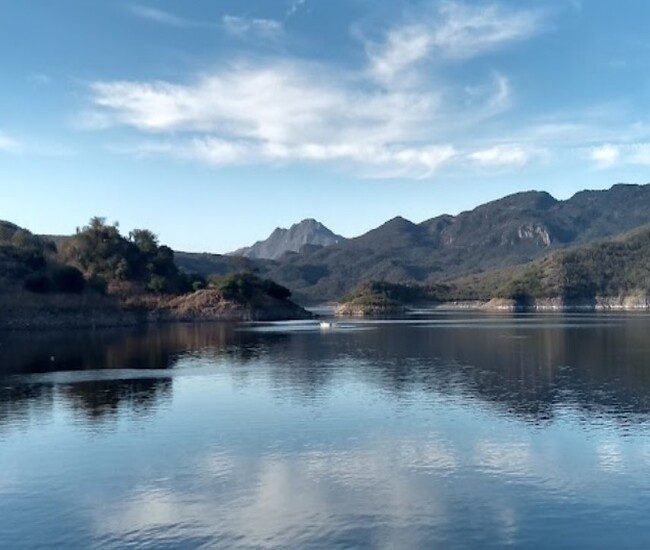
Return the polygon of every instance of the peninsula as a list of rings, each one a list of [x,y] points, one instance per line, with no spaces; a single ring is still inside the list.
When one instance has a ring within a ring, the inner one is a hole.
[[[174,262],[174,253],[169,247],[159,244],[156,235],[145,229],[131,231],[127,237],[121,235],[117,224],[107,224],[103,218],[93,218],[88,225],[78,230],[75,235],[60,240],[37,236],[9,222],[0,222],[0,328],[48,328],[118,326],[154,322],[181,321],[241,321],[303,319],[312,315],[290,300],[291,293],[287,288],[249,272],[206,277],[181,271]]]

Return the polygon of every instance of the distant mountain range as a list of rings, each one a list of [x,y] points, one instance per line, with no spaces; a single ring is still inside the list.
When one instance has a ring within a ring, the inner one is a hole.
[[[456,216],[444,215],[416,224],[399,216],[356,238],[342,240],[325,247],[303,247],[300,252],[278,256],[273,260],[248,259],[250,267],[292,289],[296,298],[305,302],[337,299],[354,289],[361,281],[382,280],[398,283],[428,284],[523,264],[543,256],[554,250],[591,243],[632,230],[650,222],[650,185],[618,184],[607,190],[579,192],[567,200],[557,200],[546,192],[532,191],[514,194],[482,205]],[[202,273],[231,271],[235,258],[215,255],[177,254],[178,265]]]
[[[266,240],[256,242],[253,246],[238,249],[228,255],[241,256],[256,259],[278,259],[288,252],[299,252],[307,246],[311,250],[343,242],[345,239],[341,236],[336,234],[319,222],[313,219],[305,219],[293,225],[289,229],[277,227]]]
[[[485,204],[456,216],[444,215],[416,224],[400,217],[395,218],[361,236],[322,249],[289,256],[268,266],[268,275],[292,289],[298,298],[306,301],[337,299],[365,280],[382,280],[399,283],[432,283],[528,262],[555,249],[593,242],[625,232],[650,222],[650,185],[619,185],[603,191],[581,191],[566,201],[557,200],[548,193],[534,191],[519,193]]]

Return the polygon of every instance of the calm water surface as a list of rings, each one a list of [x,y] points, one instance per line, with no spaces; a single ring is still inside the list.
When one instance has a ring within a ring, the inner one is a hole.
[[[649,548],[650,542],[650,317],[642,315],[488,315],[427,313],[406,321],[354,322],[326,331],[313,324],[167,326],[152,329],[57,333],[0,333],[0,547],[36,547],[278,547],[481,548],[492,547]]]

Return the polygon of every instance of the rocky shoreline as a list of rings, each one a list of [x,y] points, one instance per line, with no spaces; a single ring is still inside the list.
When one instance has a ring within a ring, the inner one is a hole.
[[[336,306],[333,313],[337,316],[346,317],[386,317],[405,314],[407,310],[407,307],[403,305],[392,305],[388,306],[348,304],[343,303]]]
[[[411,306],[403,305],[392,305],[388,307],[376,306],[362,306],[344,303],[337,305],[334,310],[335,316],[348,317],[387,317],[393,315],[402,315],[417,308],[459,311],[541,312],[561,312],[636,311],[650,311],[650,296],[643,295],[637,296],[629,296],[605,297],[596,297],[592,299],[580,299],[548,298],[522,301],[513,299],[494,298],[488,301],[454,301],[419,304]]]
[[[20,296],[16,296],[9,304],[5,303],[0,308],[0,330],[31,330],[126,327],[157,323],[186,322],[190,323],[209,322],[235,322],[292,320],[313,318],[312,314],[289,300],[269,298],[256,305],[242,304],[225,300],[217,293],[209,290],[201,290],[185,296],[146,300],[141,299],[120,303],[103,297],[85,301],[82,297],[50,297],[41,299],[40,303],[21,302]]]
[[[536,299],[524,302],[512,299],[493,299],[483,305],[481,309],[497,311],[610,311],[650,311],[650,296],[636,296],[598,297],[591,299],[575,299],[553,298]]]
[[[139,301],[120,307],[111,301],[88,304],[62,301],[44,304],[40,307],[23,307],[17,306],[0,308],[0,330],[30,330],[125,327],[159,323],[243,322],[297,320],[313,318],[313,314],[289,300],[272,300],[256,306],[239,304],[224,300],[214,293],[203,290],[186,296],[171,298],[155,305]],[[650,296],[597,297],[593,299],[571,300],[560,298],[549,298],[526,301],[497,298],[487,301],[459,301],[430,303],[411,306],[401,304],[379,305],[337,304],[334,309],[334,315],[341,317],[363,317],[386,318],[404,315],[419,308],[446,311],[525,312],[563,312],[650,311]]]

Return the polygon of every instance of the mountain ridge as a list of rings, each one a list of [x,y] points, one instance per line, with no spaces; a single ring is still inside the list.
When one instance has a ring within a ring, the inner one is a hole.
[[[618,184],[606,190],[584,190],[565,200],[558,200],[545,191],[532,191],[517,193],[483,204],[454,216],[441,215],[416,224],[401,217],[394,218],[360,236],[320,249],[287,256],[266,266],[268,275],[293,290],[304,301],[336,299],[350,291],[363,280],[384,280],[396,283],[432,283],[512,265],[524,264],[549,251],[575,244],[587,243],[628,231],[650,222],[650,185]]]

